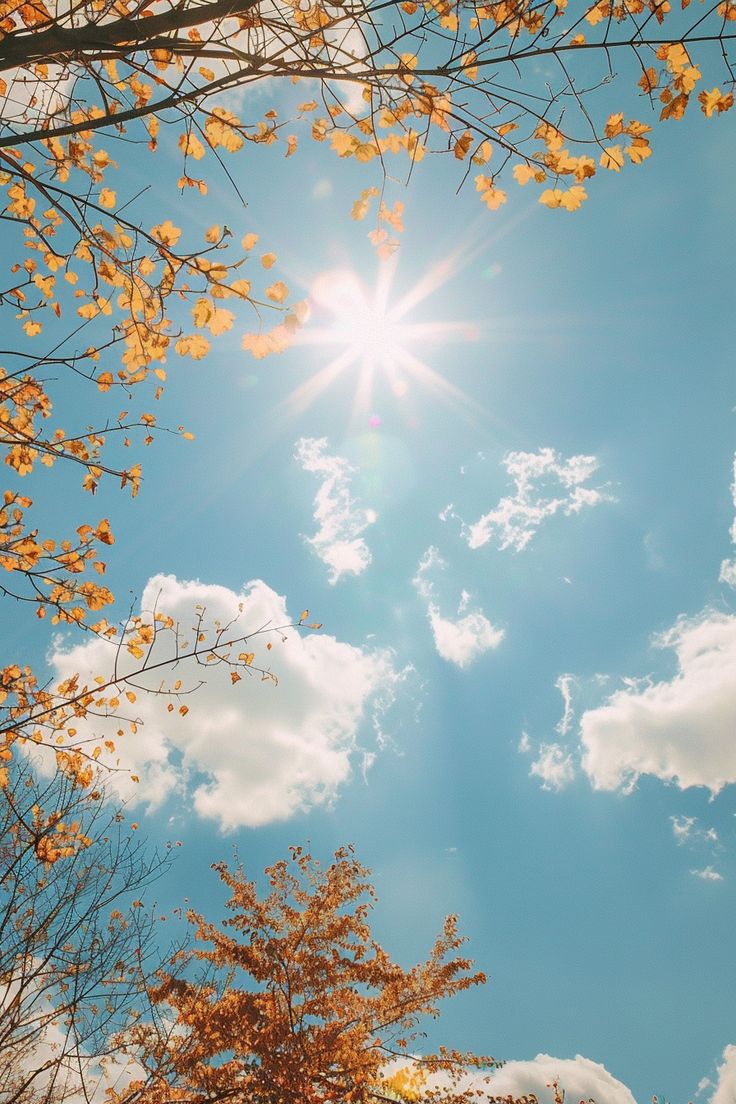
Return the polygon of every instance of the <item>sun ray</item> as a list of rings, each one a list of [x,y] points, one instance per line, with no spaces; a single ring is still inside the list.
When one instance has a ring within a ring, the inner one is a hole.
[[[478,327],[462,321],[412,321],[409,317],[411,311],[436,291],[455,273],[462,262],[462,250],[457,250],[436,264],[392,306],[397,259],[392,258],[380,266],[374,287],[367,287],[355,271],[339,270],[322,273],[314,280],[310,294],[311,318],[295,338],[296,346],[339,350],[334,358],[286,398],[280,407],[292,415],[302,413],[346,370],[357,369],[352,409],[353,419],[358,420],[370,411],[376,375],[386,378],[396,398],[402,398],[407,389],[401,375],[407,375],[468,416],[488,413],[421,359],[421,350],[458,342],[477,341],[480,335]]]

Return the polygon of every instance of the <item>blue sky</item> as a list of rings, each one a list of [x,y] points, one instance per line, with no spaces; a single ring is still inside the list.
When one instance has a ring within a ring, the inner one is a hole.
[[[195,600],[225,612],[246,596],[246,617],[309,610],[325,627],[305,640],[276,644],[269,658],[280,684],[205,685],[178,727],[152,706],[141,736],[123,751],[142,778],[135,815],[152,840],[181,839],[181,859],[159,893],[163,908],[188,897],[200,909],[217,911],[222,899],[208,864],[237,850],[253,875],[298,843],[325,857],[348,841],[376,876],[378,937],[405,963],[422,957],[447,911],[457,912],[488,985],[449,1004],[429,1037],[512,1060],[497,1088],[530,1086],[557,1068],[570,1093],[614,1104],[651,1097],[724,1101],[736,1077],[733,1029],[735,864],[736,611],[727,568],[734,550],[733,222],[734,120],[694,117],[656,130],[651,161],[592,182],[589,202],[576,214],[547,210],[513,184],[506,207],[487,213],[449,159],[430,158],[389,192],[407,203],[405,234],[392,279],[395,302],[451,257],[446,279],[404,316],[404,324],[464,323],[458,339],[406,343],[412,354],[462,394],[453,400],[400,366],[392,380],[378,364],[367,397],[356,403],[361,364],[351,364],[304,409],[293,409],[288,398],[340,352],[340,345],[298,344],[280,356],[256,362],[239,348],[243,326],[218,341],[207,361],[176,363],[157,413],[161,421],[195,431],[194,443],[163,437],[146,454],[144,489],[133,504],[103,485],[95,508],[118,534],[108,578],[119,599],[162,596],[164,607],[185,617]],[[237,238],[254,229],[279,258],[274,272],[302,297],[327,273],[338,288],[350,271],[370,296],[380,265],[349,205],[370,181],[365,172],[307,144],[287,163],[281,150],[257,149],[237,162],[245,210],[222,179],[205,199],[178,199],[170,216],[187,227],[225,220]],[[56,640],[47,658],[57,671],[95,665],[96,657]],[[170,202],[165,168],[144,203]],[[303,334],[335,323],[318,304]],[[49,522],[61,526],[68,505],[46,499]]]

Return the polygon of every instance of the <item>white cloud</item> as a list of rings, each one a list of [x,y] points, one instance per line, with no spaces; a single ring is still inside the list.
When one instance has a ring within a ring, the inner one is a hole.
[[[296,458],[304,470],[316,474],[322,480],[314,501],[314,517],[319,526],[317,534],[306,539],[329,569],[329,581],[333,586],[344,575],[360,575],[372,562],[371,552],[360,534],[378,518],[374,510],[359,508],[350,495],[350,478],[355,470],[345,458],[328,454],[328,439],[301,438],[296,444]]]
[[[302,634],[289,629],[269,637],[274,649],[267,653],[265,638],[246,646],[257,651],[256,665],[270,661],[279,678],[279,686],[246,678],[233,687],[227,665],[199,666],[190,660],[180,662],[173,677],[182,679],[183,689],[200,684],[194,693],[175,701],[174,712],[168,712],[170,697],[140,692],[131,711],[140,724],[137,732],[128,732],[116,742],[123,767],[141,777],[137,786],[124,774],[114,774],[111,780],[124,798],[156,808],[174,793],[190,794],[196,815],[216,821],[223,830],[269,823],[333,800],[350,775],[353,758],[359,758],[358,733],[364,720],[370,719],[380,743],[380,713],[390,705],[406,672],[397,672],[390,652],[358,648],[325,634]],[[154,606],[170,615],[187,630],[195,621],[198,607],[205,608],[207,624],[234,622],[227,632],[232,639],[264,626],[289,625],[286,600],[261,581],[249,582],[239,594],[225,587],[160,575],[148,581],[140,606],[147,621]],[[110,644],[96,639],[67,651],[57,648],[50,660],[60,680],[78,671],[83,682],[111,669]],[[160,685],[160,674],[150,674],[135,681],[150,688]],[[164,642],[154,644],[153,661],[171,651]],[[124,652],[118,670],[130,672],[134,661]],[[110,736],[110,722],[98,722],[95,735]],[[190,708],[186,716],[177,715],[180,701]]]
[[[562,674],[556,681],[555,685],[562,695],[563,701],[563,716],[555,727],[556,732],[561,736],[565,736],[569,732],[573,719],[572,696],[572,687],[577,685],[577,681],[573,675],[569,674]]]
[[[679,671],[668,681],[642,683],[637,681],[625,689],[614,692],[602,706],[585,712],[580,723],[584,768],[597,790],[632,789],[640,775],[648,774],[677,783],[678,787],[705,786],[715,795],[728,783],[736,782],[736,742],[731,738],[736,727],[736,616],[709,611],[692,621],[681,617],[673,627],[655,640],[656,646],[675,650]]]
[[[531,751],[531,743],[529,735],[526,731],[522,731],[522,733],[517,746],[517,749],[520,754],[529,754]]]
[[[543,1104],[551,1104],[553,1097],[553,1084],[556,1079],[561,1090],[565,1090],[565,1099],[572,1102],[593,1100],[598,1104],[637,1104],[630,1090],[601,1064],[579,1055],[572,1059],[562,1059],[539,1053],[534,1059],[507,1062],[501,1069],[493,1072],[485,1085],[486,1092],[495,1097],[508,1096],[515,1100],[533,1095]]]
[[[704,881],[710,881],[714,882],[723,881],[723,875],[718,872],[710,865],[709,865],[701,869],[691,869],[690,873],[694,876]]]
[[[730,560],[723,560],[721,564],[719,580],[731,586],[736,588],[736,557]],[[732,499],[735,510],[736,508],[736,453],[734,459],[733,473],[734,481],[731,486]],[[735,517],[730,530],[730,538],[732,543],[736,544],[736,519]]]
[[[716,829],[712,827],[707,829],[698,827],[696,817],[681,815],[670,817],[673,833],[678,844],[691,843],[700,843],[713,845],[718,843],[718,835]]]
[[[465,589],[461,591],[457,619],[451,620],[442,616],[435,597],[436,589],[431,574],[436,571],[442,571],[447,565],[433,545],[427,551],[418,565],[417,573],[412,581],[417,593],[427,604],[427,613],[436,649],[441,658],[462,668],[469,666],[472,662],[487,651],[497,648],[504,636],[504,630],[496,629],[480,609],[467,611],[471,597]]]
[[[715,1091],[710,1100],[710,1104],[732,1104],[736,1096],[736,1045],[727,1045],[723,1052],[723,1062],[717,1069],[718,1079]]]
[[[566,517],[611,498],[604,489],[583,486],[598,468],[598,460],[593,456],[578,455],[566,459],[548,446],[535,453],[513,452],[506,455],[503,462],[515,485],[513,494],[503,497],[494,509],[484,515],[471,525],[463,524],[462,533],[470,548],[479,548],[494,539],[501,550],[511,548],[519,552],[527,546],[544,520],[560,512]]]
[[[529,774],[542,779],[542,789],[560,791],[575,778],[575,768],[571,755],[560,745],[556,743],[540,743],[538,758],[531,764]]]

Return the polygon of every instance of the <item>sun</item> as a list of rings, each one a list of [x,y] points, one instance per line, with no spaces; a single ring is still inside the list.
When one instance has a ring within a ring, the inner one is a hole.
[[[310,298],[317,309],[321,308],[332,317],[327,327],[313,328],[311,338],[314,343],[341,347],[349,358],[350,363],[357,363],[367,369],[389,369],[406,356],[405,347],[409,341],[409,335],[395,311],[388,308],[379,284],[372,290],[365,287],[355,272],[349,270],[324,273],[315,280]]]
[[[417,284],[401,297],[395,295],[396,262],[392,260],[381,264],[375,284],[371,287],[352,269],[336,269],[321,273],[312,282],[309,295],[310,317],[296,338],[295,345],[308,346],[334,353],[327,363],[290,395],[287,404],[293,414],[302,412],[339,376],[350,369],[356,374],[353,415],[360,417],[371,407],[375,378],[380,375],[387,381],[397,400],[407,394],[413,381],[440,394],[444,400],[466,406],[470,401],[464,393],[428,365],[419,355],[426,349],[451,342],[478,340],[478,327],[464,322],[439,321],[425,322],[411,321],[412,310],[448,279],[454,266],[448,262],[436,264]]]

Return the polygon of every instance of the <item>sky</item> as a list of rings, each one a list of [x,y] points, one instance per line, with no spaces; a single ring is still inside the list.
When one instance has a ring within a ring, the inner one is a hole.
[[[143,726],[119,750],[141,782],[118,787],[150,841],[180,840],[180,858],[157,892],[164,911],[184,899],[215,916],[224,900],[210,863],[237,853],[253,876],[298,844],[324,859],[345,842],[374,873],[376,936],[405,965],[423,958],[448,911],[459,914],[469,952],[490,982],[449,1002],[427,1039],[506,1058],[492,1091],[539,1092],[557,1074],[572,1098],[619,1104],[659,1097],[726,1104],[736,1090],[733,923],[736,901],[736,492],[733,370],[734,120],[694,117],[656,129],[650,161],[591,182],[589,201],[576,213],[547,210],[515,185],[501,211],[487,212],[450,158],[429,158],[389,192],[406,203],[406,230],[397,256],[380,263],[350,205],[372,178],[316,145],[285,162],[282,150],[255,147],[236,164],[244,208],[224,177],[208,196],[177,199],[171,216],[188,227],[224,220],[237,237],[255,231],[279,259],[273,271],[312,306],[297,343],[280,356],[256,362],[240,347],[241,326],[218,340],[206,361],[175,363],[157,411],[160,421],[192,430],[195,441],[162,436],[146,453],[143,490],[134,503],[102,484],[95,507],[117,534],[108,580],[124,607],[161,608],[186,622],[198,602],[214,617],[286,624],[307,608],[323,628],[276,639],[268,658],[279,685],[213,674],[190,700],[187,718],[173,722],[159,698],[139,702]],[[21,642],[10,624],[7,645],[37,652],[55,675],[98,670],[105,660],[97,644],[42,633]],[[44,497],[47,522],[62,528],[76,491]],[[155,211],[172,196],[165,164],[142,201]],[[68,486],[55,470],[43,486]]]

